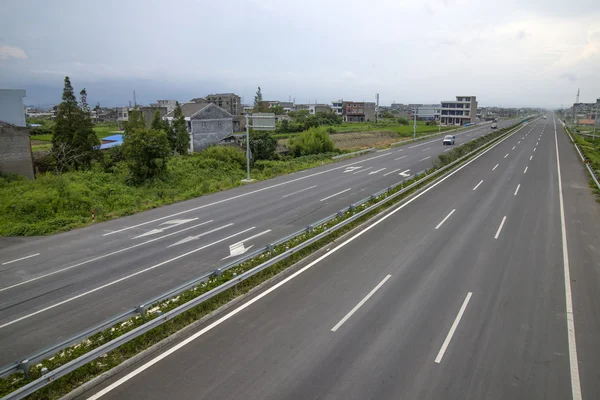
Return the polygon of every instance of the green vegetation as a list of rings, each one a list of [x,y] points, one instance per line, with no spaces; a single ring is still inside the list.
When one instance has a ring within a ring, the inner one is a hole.
[[[60,175],[46,173],[33,180],[18,179],[0,176],[0,236],[25,236],[44,235],[69,230],[90,224],[90,211],[95,210],[97,222],[108,220],[238,186],[245,177],[245,154],[241,149],[230,147],[215,147],[192,155],[168,158],[163,179],[155,179],[140,185],[130,185],[128,181],[129,173],[119,148],[105,153],[103,162],[94,164],[91,170],[68,171]],[[332,153],[314,156],[257,161],[252,169],[252,178],[262,180],[331,162]]]
[[[289,114],[293,119],[293,121],[284,120],[277,124],[276,133],[285,134],[304,131],[314,127],[323,126],[333,126],[342,124],[342,117],[335,113],[331,112],[318,112],[314,115],[310,115],[308,110],[300,110],[295,112],[290,112]]]
[[[253,131],[250,135],[250,140],[249,145],[252,156],[252,161],[254,162],[258,160],[271,160],[276,158],[275,152],[277,145],[277,141],[269,132],[261,131]]]
[[[302,133],[298,136],[290,140],[289,147],[292,154],[297,157],[315,154],[333,152],[335,147],[333,142],[330,137],[328,131],[323,127],[313,127]]]
[[[170,153],[169,144],[166,133],[160,130],[141,128],[143,129],[136,129],[126,135],[122,148],[122,152],[125,158],[129,173],[128,181],[134,184],[140,184],[146,181],[164,176],[167,171],[167,164]]]
[[[171,142],[171,146],[173,151],[179,154],[188,154],[190,136],[187,131],[186,122],[179,102],[176,102],[176,106],[174,112],[174,118],[172,130],[173,131],[172,135],[173,141]]]

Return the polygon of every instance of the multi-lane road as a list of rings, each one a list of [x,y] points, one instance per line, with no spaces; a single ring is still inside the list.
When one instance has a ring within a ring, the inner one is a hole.
[[[342,399],[600,399],[598,368],[600,361],[600,298],[598,294],[600,243],[600,207],[589,192],[588,179],[565,132],[552,118],[528,124],[434,186],[401,203],[366,228],[352,233],[319,257],[305,262],[284,278],[210,320],[162,352],[144,360],[80,397],[95,399]],[[378,168],[397,168],[378,162]],[[338,174],[331,182],[346,179]]]
[[[437,156],[451,147],[442,145],[441,138],[422,141],[230,190],[62,234],[31,240],[6,242],[0,251],[0,366],[13,362],[47,346],[54,344],[202,274],[229,260],[231,244],[242,243],[247,248],[262,246],[301,229],[377,191],[430,167]],[[489,123],[456,133],[458,145],[490,132]],[[508,126],[518,121],[502,121],[501,127]]]

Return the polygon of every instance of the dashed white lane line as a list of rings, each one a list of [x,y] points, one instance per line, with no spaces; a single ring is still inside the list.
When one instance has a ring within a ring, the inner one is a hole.
[[[517,146],[513,146],[512,150],[514,150],[516,147]]]
[[[505,158],[507,158],[509,154],[508,152],[504,157]]]
[[[451,149],[448,149],[446,150],[443,151],[446,152],[453,150]]]
[[[396,152],[401,152],[405,149],[400,149]]]
[[[404,158],[408,156],[406,155],[396,158],[395,159],[395,160],[399,160]]]
[[[528,166],[526,166],[524,170],[524,175],[527,171],[528,169]]]
[[[374,167],[369,167],[364,169],[363,169],[359,171],[353,173],[353,174],[357,174],[371,169]]]
[[[535,153],[536,149],[535,147],[533,151],[534,151]]]
[[[519,145],[521,141],[518,141],[518,143]]]
[[[103,236],[108,236],[148,224],[163,220],[169,218],[201,209],[226,202],[251,195],[257,193],[274,188],[323,174],[341,169],[345,169],[350,166],[366,162],[375,159],[387,156],[392,153],[384,153],[379,155],[340,166],[297,178],[248,192],[210,203],[195,207],[162,217],[147,221],[103,234]]]
[[[13,320],[1,325],[0,324],[0,329],[39,314],[85,296],[136,276],[159,267],[166,264],[184,257],[232,238],[256,228],[252,227],[224,238],[200,247],[189,252],[180,255],[170,259],[128,275],[77,295],[66,299],[36,311]]]
[[[516,196],[519,190],[520,186],[520,185],[519,183],[514,193],[515,197]]]
[[[492,170],[495,170],[499,165],[500,164],[496,164],[493,168]]]
[[[401,169],[397,169],[392,171],[391,171],[383,175],[383,176],[387,176],[400,170]]]
[[[308,187],[286,195],[283,195],[282,198],[284,198],[300,193],[314,188],[318,186],[317,185],[313,185],[315,186]]]
[[[32,282],[69,270],[119,253],[153,242],[178,234],[188,230],[196,228],[213,222],[213,219],[205,222],[185,228],[181,230],[177,231],[140,243],[99,256],[73,265],[42,275],[5,287],[0,289],[0,292],[7,290]],[[228,227],[234,224],[232,222],[224,227]]]
[[[377,174],[378,173],[382,171],[388,169],[386,168],[382,168],[377,170],[376,170],[369,173],[369,175]]]
[[[532,160],[533,156],[531,154],[530,158],[530,162]]]
[[[581,400],[582,398],[578,362],[573,306],[571,286],[570,269],[567,238],[565,222],[563,194],[562,193],[562,183],[556,126],[556,119],[554,123],[557,163],[558,187],[560,210],[563,262],[565,286],[565,298],[567,327],[569,351],[569,357],[571,380],[572,400]]]
[[[424,161],[432,157],[430,156],[424,158],[420,160],[419,161],[419,162]]]
[[[421,151],[426,151],[432,149],[430,148],[426,148]]]
[[[454,209],[435,227],[436,230],[440,228],[443,224],[455,211],[455,209]]]
[[[350,188],[349,188],[335,194],[329,196],[320,200],[321,202],[344,193],[352,189]]]
[[[438,354],[435,360],[435,362],[439,364],[441,361],[450,342],[463,315],[473,293],[469,291],[461,307],[457,316],[454,321]]]
[[[358,304],[339,321],[331,330],[333,332],[337,331],[354,313],[372,297],[391,276],[388,274],[382,281],[363,298]]]
[[[35,253],[37,254],[34,254],[23,257],[13,260],[1,263],[3,264],[1,265],[6,265],[23,260],[30,258],[35,257],[40,255],[40,253]]]
[[[482,180],[471,190],[475,191],[483,182],[483,180]]]
[[[500,234],[507,217],[505,216],[504,216],[496,233],[494,237],[494,239],[498,239],[499,235]]]

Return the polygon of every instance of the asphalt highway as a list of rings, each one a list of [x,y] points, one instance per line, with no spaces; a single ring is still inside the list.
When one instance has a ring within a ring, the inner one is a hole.
[[[384,217],[336,244],[320,257],[298,267],[292,274],[212,319],[161,353],[150,356],[81,397],[92,399],[459,399],[600,399],[598,368],[600,357],[600,308],[598,259],[600,250],[600,205],[595,202],[588,187],[588,179],[564,130],[550,117],[529,124],[426,191],[398,205]]]
[[[0,365],[8,364],[58,342],[139,304],[233,259],[230,246],[241,242],[246,250],[260,247],[292,233],[378,191],[430,167],[437,156],[451,147],[442,145],[441,136],[430,139],[249,185],[183,202],[58,235],[21,241],[6,241],[0,251]],[[490,132],[489,123],[456,133],[457,145]],[[500,127],[509,126],[518,121],[501,121]]]

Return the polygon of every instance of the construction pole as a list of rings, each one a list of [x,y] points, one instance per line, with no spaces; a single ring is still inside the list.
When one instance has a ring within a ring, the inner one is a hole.
[[[379,93],[376,93],[376,125],[378,125],[378,117],[379,101]]]
[[[414,116],[414,138],[416,138],[417,122],[416,123],[417,119],[416,121],[417,113],[417,108],[415,108],[413,112]]]
[[[250,176],[250,158],[249,137],[249,115],[247,114],[245,115],[246,127],[246,149],[247,173],[247,177],[246,181],[249,182],[251,181]]]
[[[596,112],[594,116],[594,121],[593,138],[594,143],[595,141],[596,130],[596,126],[598,115],[598,107],[600,104],[600,99],[598,99],[596,103]]]

